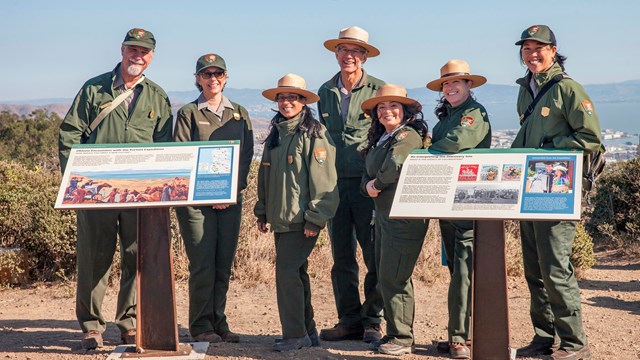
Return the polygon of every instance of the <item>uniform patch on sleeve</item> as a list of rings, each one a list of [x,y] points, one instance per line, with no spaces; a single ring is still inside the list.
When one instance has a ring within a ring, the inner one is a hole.
[[[396,141],[400,141],[407,137],[408,133],[405,131],[400,131],[395,137]]]
[[[593,107],[592,103],[588,100],[584,100],[581,104],[585,111],[589,116],[592,116],[593,112]]]
[[[316,161],[320,164],[322,164],[326,161],[327,157],[327,150],[326,150],[323,148],[316,148],[314,151],[314,157]]]
[[[151,110],[148,115],[149,118],[152,119],[156,116],[155,115],[154,110]]]
[[[475,121],[475,119],[471,116],[462,116],[460,122],[460,126],[464,127],[468,127],[472,126]]]
[[[233,118],[236,120],[240,120],[240,118],[241,118],[239,113],[233,113]]]

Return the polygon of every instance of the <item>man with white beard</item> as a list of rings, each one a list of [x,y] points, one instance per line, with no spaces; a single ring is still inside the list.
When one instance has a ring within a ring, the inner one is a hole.
[[[115,144],[161,142],[169,142],[172,138],[172,113],[168,97],[162,88],[144,77],[143,72],[150,64],[153,58],[156,41],[152,33],[143,29],[135,28],[127,32],[121,47],[122,61],[111,71],[88,80],[79,91],[61,125],[59,133],[59,157],[62,172],[64,172],[72,145],[80,143],[99,144]],[[121,270],[120,284],[115,321],[121,333],[121,341],[126,344],[135,343],[136,325],[136,296],[137,216],[136,209],[77,210],[77,278],[76,315],[84,335],[81,344],[84,349],[94,349],[103,346],[102,333],[105,329],[106,323],[101,307],[108,284],[109,275],[118,236],[120,238]]]

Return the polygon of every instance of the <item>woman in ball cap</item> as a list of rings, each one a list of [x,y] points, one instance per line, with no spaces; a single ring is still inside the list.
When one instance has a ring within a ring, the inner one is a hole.
[[[277,340],[272,349],[278,351],[285,351],[320,345],[313,314],[309,277],[307,273],[308,258],[316,243],[319,232],[334,215],[339,202],[335,164],[335,147],[325,127],[315,119],[308,105],[319,100],[317,95],[306,89],[306,81],[296,74],[287,74],[278,81],[278,86],[263,91],[263,96],[270,100],[277,102],[278,112],[271,121],[270,132],[264,142],[265,146],[258,174],[258,198],[254,208],[258,229],[263,233],[274,231],[276,254],[276,282],[277,300],[282,330],[282,338]]]
[[[471,90],[486,83],[486,77],[471,74],[469,63],[463,60],[449,60],[440,70],[440,77],[428,83],[426,88],[443,94],[435,110],[439,122],[433,127],[431,150],[448,153],[457,153],[464,150],[476,148],[489,148],[491,144],[491,128],[486,109],[476,101]],[[446,260],[451,277],[448,293],[448,350],[452,359],[470,359],[470,350],[467,345],[470,340],[470,330],[469,326],[470,314],[472,263],[473,253],[473,220],[444,220],[440,219],[439,223],[446,256]]]
[[[362,192],[373,199],[375,206],[375,230],[376,262],[379,284],[384,304],[384,315],[387,327],[386,334],[382,339],[371,343],[372,348],[383,354],[399,355],[413,353],[414,339],[413,327],[415,304],[411,275],[421,250],[429,223],[422,219],[390,219],[389,215],[403,163],[412,150],[423,148],[428,136],[428,127],[422,119],[421,104],[408,97],[404,87],[388,84],[379,88],[375,96],[363,102],[361,106],[362,110],[371,117],[371,126],[369,130],[366,145],[362,152],[365,157],[365,173],[362,178],[361,187]]]
[[[565,57],[558,53],[556,37],[549,27],[544,25],[533,25],[523,31],[520,39],[515,44],[520,47],[520,59],[527,69],[525,76],[517,81],[520,86],[516,109],[520,115],[521,127],[512,145],[513,148],[558,148],[581,149],[588,153],[598,150],[601,143],[600,126],[593,104],[581,85],[564,74]],[[576,233],[576,221],[521,221],[520,226],[525,275],[531,296],[530,312],[535,334],[530,344],[519,349],[516,355],[529,357],[548,354],[552,360],[585,359],[591,356],[583,328],[579,288],[570,258]],[[536,99],[538,104],[531,106]],[[559,344],[554,342],[559,338]]]
[[[242,200],[241,191],[246,188],[249,169],[253,155],[253,134],[250,118],[245,108],[229,100],[223,93],[228,78],[226,63],[219,54],[206,54],[197,59],[195,71],[195,85],[201,92],[198,98],[182,107],[177,113],[174,140],[179,142],[221,140],[240,140],[239,166],[237,204],[217,204],[212,206],[176,207],[176,213],[189,262],[189,329],[193,338],[197,341],[220,342],[239,342],[239,336],[230,331],[225,312],[226,300],[232,265],[237,246],[242,212]]]

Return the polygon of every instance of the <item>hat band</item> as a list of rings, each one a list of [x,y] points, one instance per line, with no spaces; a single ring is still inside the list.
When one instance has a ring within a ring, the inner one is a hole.
[[[307,90],[305,89],[300,87],[288,85],[281,85],[283,86],[278,86],[278,88],[289,88],[303,90]]]
[[[441,76],[441,78],[449,77],[453,76],[466,75],[470,75],[470,73],[464,72],[454,72],[452,73],[448,73]]]
[[[337,40],[349,40],[356,41],[361,43],[368,44],[368,43],[360,39],[349,37],[342,37]]]

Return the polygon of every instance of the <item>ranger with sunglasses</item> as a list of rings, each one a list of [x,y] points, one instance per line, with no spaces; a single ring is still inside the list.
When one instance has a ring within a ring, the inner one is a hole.
[[[80,143],[99,144],[116,144],[162,142],[171,141],[172,115],[169,99],[161,87],[144,77],[143,73],[153,59],[156,40],[151,32],[137,28],[127,32],[121,47],[122,61],[111,71],[88,80],[77,94],[60,127],[59,136],[59,156],[61,168],[64,174],[72,145]],[[127,344],[135,343],[136,322],[137,216],[137,209],[109,209],[105,210],[77,210],[77,284],[76,315],[84,335],[81,344],[84,349],[103,347],[102,333],[107,326],[101,308],[108,283],[109,275],[118,236],[120,240],[121,262],[122,272],[116,312],[116,323],[121,333],[121,340]]]
[[[371,120],[361,109],[361,103],[374,96],[384,82],[366,73],[362,67],[368,57],[378,56],[381,51],[368,43],[368,32],[356,26],[341,29],[338,39],[326,40],[323,46],[335,54],[340,70],[335,76],[321,86],[318,92],[320,99],[318,105],[319,119],[327,128],[336,146],[337,152],[336,164],[340,202],[335,217],[330,220],[328,227],[331,241],[334,264],[331,271],[333,289],[338,315],[338,323],[332,328],[322,330],[320,336],[323,340],[334,341],[353,339],[361,339],[366,342],[382,339],[381,327],[383,302],[378,286],[378,280],[375,262],[375,250],[370,228],[374,205],[372,199],[362,195],[359,188],[361,179],[364,173],[364,160],[359,152],[366,142]],[[357,244],[360,244],[367,271],[364,281],[364,303],[359,294],[359,268],[356,258]]]
[[[196,341],[218,342],[239,342],[239,336],[230,331],[225,312],[226,302],[232,265],[237,247],[242,213],[242,200],[241,191],[246,188],[249,170],[254,151],[253,134],[250,118],[245,108],[231,101],[222,94],[227,81],[227,68],[224,59],[216,54],[204,54],[196,62],[195,85],[201,92],[200,96],[192,102],[184,106],[178,111],[174,139],[179,142],[221,140],[241,140],[237,203],[233,204],[175,208],[189,263],[189,329],[192,336]]]

